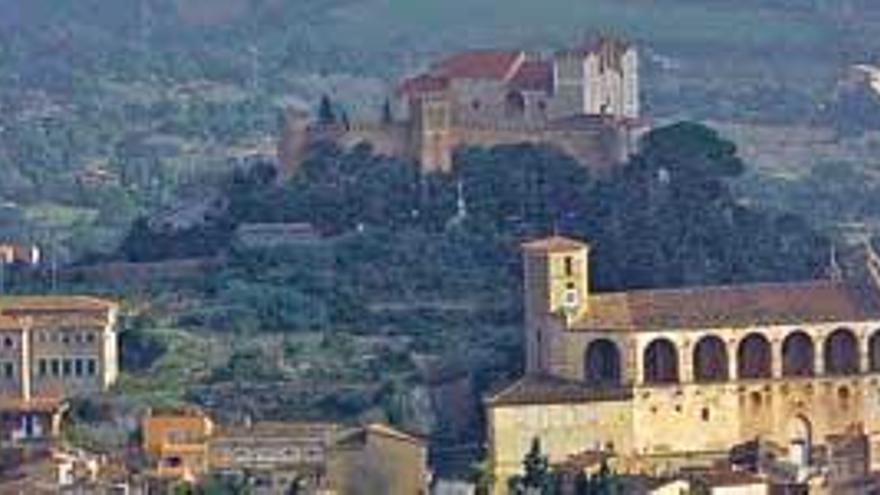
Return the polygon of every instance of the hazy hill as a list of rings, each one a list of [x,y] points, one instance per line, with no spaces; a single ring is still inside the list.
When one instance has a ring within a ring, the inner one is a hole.
[[[574,43],[588,34],[603,32],[626,36],[643,46],[645,106],[653,117],[796,123],[815,119],[819,106],[833,94],[836,81],[849,64],[871,60],[880,47],[880,4],[862,0],[568,0],[113,0],[33,0],[0,3],[0,132],[0,168],[9,179],[0,184],[0,201],[15,208],[13,214],[0,210],[0,236],[25,224],[45,237],[46,225],[33,221],[51,211],[51,228],[67,232],[62,241],[86,250],[111,243],[136,214],[165,207],[192,184],[201,185],[203,171],[217,171],[225,166],[225,157],[273,138],[277,107],[292,99],[311,105],[325,91],[353,111],[377,113],[387,87],[399,76],[419,69],[440,54],[469,47],[506,46],[543,50]],[[155,152],[142,144],[160,140],[178,143],[179,152]],[[82,176],[109,178],[99,184],[83,183]],[[104,232],[98,241],[93,235],[96,227]]]

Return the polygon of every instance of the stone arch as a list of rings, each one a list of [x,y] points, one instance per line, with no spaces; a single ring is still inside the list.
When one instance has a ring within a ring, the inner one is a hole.
[[[802,331],[795,331],[784,338],[782,345],[782,374],[787,377],[808,376],[813,376],[815,373],[815,347],[812,339],[809,335]]]
[[[651,383],[655,384],[664,383],[675,383],[679,382],[679,373],[678,352],[674,343],[667,339],[663,338],[659,338],[654,340],[646,347],[643,355],[644,373],[643,379],[645,383]]]
[[[872,372],[880,372],[880,330],[876,330],[870,337],[868,342],[869,364],[869,370]]]
[[[772,375],[772,358],[771,345],[769,341],[764,335],[757,333],[751,333],[741,340],[738,346],[737,353],[737,377],[740,379],[749,379],[770,378]]]
[[[508,116],[512,117],[516,117],[524,115],[526,110],[526,101],[524,95],[519,91],[509,91],[505,98],[505,110]]]
[[[830,334],[826,339],[824,343],[824,351],[825,373],[829,375],[846,375],[859,373],[859,360],[858,339],[852,331],[846,328],[839,328]]]
[[[589,383],[603,385],[619,385],[621,382],[621,353],[617,345],[613,341],[604,338],[600,338],[590,342],[585,351],[584,366],[584,379]]]
[[[789,450],[789,461],[795,465],[802,468],[808,466],[810,463],[812,439],[812,426],[809,419],[799,414],[789,419],[788,424]]]
[[[701,337],[694,348],[693,355],[694,381],[701,382],[723,381],[728,379],[728,373],[729,369],[727,348],[725,342],[719,337],[712,335]]]

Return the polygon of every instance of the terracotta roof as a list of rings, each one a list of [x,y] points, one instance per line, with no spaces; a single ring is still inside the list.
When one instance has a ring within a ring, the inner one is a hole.
[[[553,88],[553,67],[550,62],[542,61],[526,61],[520,67],[511,80],[511,86],[515,89],[526,91],[540,91],[551,92]]]
[[[25,412],[53,412],[64,406],[63,398],[59,396],[57,397],[33,397],[28,400],[16,397],[0,397],[0,410],[4,411]]]
[[[507,80],[513,76],[517,68],[525,58],[524,52],[516,50],[474,50],[458,53],[440,61],[432,67],[431,74],[445,78]]]
[[[0,313],[0,330],[21,330],[23,327],[23,323],[18,319],[4,316]]]
[[[18,313],[43,312],[43,311],[54,312],[99,311],[106,311],[118,306],[113,301],[87,296],[9,296],[0,298],[0,312],[8,315]]]
[[[425,74],[407,79],[398,87],[397,93],[406,95],[419,94],[443,91],[447,89],[449,82],[447,78],[428,74]]]
[[[592,295],[588,301],[588,308],[584,316],[572,325],[573,329],[590,330],[646,330],[660,328],[709,328],[721,326],[783,324],[860,321],[880,318],[880,310],[861,288],[827,280],[795,283],[752,284],[678,289],[648,290]]]
[[[711,470],[698,473],[693,473],[693,477],[710,487],[739,486],[762,485],[768,484],[767,480],[751,473],[741,471],[719,470]]]
[[[397,429],[385,424],[379,423],[370,423],[364,429],[370,433],[424,446],[426,442],[424,439],[409,433]]]
[[[583,242],[557,235],[553,236],[539,239],[527,242],[522,245],[523,249],[527,251],[537,251],[560,252],[585,249],[589,246]]]
[[[218,439],[225,439],[244,438],[248,439],[267,438],[295,438],[299,441],[314,441],[319,440],[323,441],[340,432],[344,429],[343,425],[336,423],[312,422],[300,422],[296,421],[288,422],[263,421],[247,426],[235,426],[222,429],[217,436]]]
[[[625,388],[597,388],[580,381],[570,380],[552,376],[527,376],[526,376],[488,397],[487,402],[491,407],[516,405],[566,403],[603,400],[612,401],[627,400],[632,398],[632,391]]]

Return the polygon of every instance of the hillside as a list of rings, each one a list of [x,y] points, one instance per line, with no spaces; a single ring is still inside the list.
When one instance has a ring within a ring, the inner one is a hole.
[[[133,219],[140,215],[175,208],[178,198],[201,194],[249,154],[271,154],[279,108],[290,103],[311,106],[326,92],[353,114],[376,117],[388,89],[399,76],[418,70],[439,54],[470,47],[515,46],[542,51],[573,43],[589,33],[604,32],[624,35],[643,46],[643,90],[647,111],[652,118],[799,124],[815,121],[820,106],[830,98],[840,75],[850,63],[871,61],[880,44],[880,7],[865,0],[803,2],[798,0],[724,2],[715,0],[549,0],[537,3],[529,0],[313,0],[302,2],[275,0],[81,0],[35,0],[0,4],[0,134],[0,237],[28,238],[59,247],[59,259],[75,259],[92,252],[111,252]]]

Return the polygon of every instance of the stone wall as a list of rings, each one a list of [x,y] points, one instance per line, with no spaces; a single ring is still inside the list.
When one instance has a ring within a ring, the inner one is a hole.
[[[542,452],[548,455],[551,462],[562,462],[572,455],[589,450],[612,448],[616,451],[627,452],[632,450],[633,428],[633,409],[630,401],[609,401],[579,403],[543,404],[489,407],[487,421],[490,447],[489,452],[496,479],[495,493],[506,493],[506,481],[509,477],[522,472],[522,462],[531,445],[534,438],[540,439]]]
[[[346,149],[362,142],[371,143],[377,153],[419,160],[424,171],[450,171],[455,148],[468,145],[489,147],[505,144],[525,143],[546,144],[555,146],[595,172],[604,173],[623,162],[634,149],[635,136],[630,129],[612,123],[585,125],[544,124],[530,121],[488,124],[477,120],[460,122],[451,127],[437,128],[433,127],[425,128],[407,123],[381,124],[355,124],[347,129],[337,126],[323,126],[305,125],[297,115],[289,115],[278,144],[278,158],[283,177],[292,175],[304,158],[309,144],[322,141],[335,142]]]
[[[489,449],[494,472],[499,482],[495,493],[503,493],[506,479],[521,472],[522,460],[530,448],[532,439],[539,438],[544,452],[552,462],[560,462],[572,455],[601,448],[613,451],[619,458],[638,459],[639,471],[657,473],[681,465],[682,458],[692,465],[725,457],[732,446],[759,438],[788,449],[796,425],[807,424],[812,446],[825,445],[827,436],[844,432],[854,425],[863,426],[873,442],[874,453],[880,444],[880,375],[869,374],[851,377],[793,378],[781,380],[754,380],[725,383],[648,386],[633,387],[633,399],[618,401],[588,401],[577,403],[490,406],[488,411]]]

